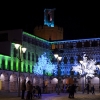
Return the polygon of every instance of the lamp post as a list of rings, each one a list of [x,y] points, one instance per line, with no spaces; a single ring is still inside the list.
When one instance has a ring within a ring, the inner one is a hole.
[[[22,57],[22,53],[25,53],[27,49],[25,47],[21,47],[23,46],[19,44],[15,44],[15,47],[18,51],[19,55],[18,60],[19,58],[19,64],[18,71],[19,71],[18,75],[19,73],[18,78],[19,76],[18,81],[18,97],[20,97],[20,77],[21,67]]]
[[[44,80],[45,70],[43,68],[43,94],[45,91],[45,81]]]
[[[59,61],[61,61],[62,57],[61,58],[58,54],[54,54],[54,56],[57,60],[58,73],[58,92],[57,90],[58,94],[59,96],[60,94],[60,70]]]

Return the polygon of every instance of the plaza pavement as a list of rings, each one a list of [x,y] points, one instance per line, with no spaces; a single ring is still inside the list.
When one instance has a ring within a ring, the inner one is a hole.
[[[59,95],[56,94],[56,93],[53,93],[49,94],[42,94],[42,98],[40,99],[35,98],[31,100],[70,100],[72,99],[68,98],[68,93],[62,93]],[[91,94],[90,92],[90,94],[86,94],[86,93],[83,94],[80,92],[76,93],[75,92],[75,96],[74,100],[100,100],[100,93]],[[0,92],[0,100],[21,100],[21,98],[17,96],[17,93],[10,93],[4,92]]]

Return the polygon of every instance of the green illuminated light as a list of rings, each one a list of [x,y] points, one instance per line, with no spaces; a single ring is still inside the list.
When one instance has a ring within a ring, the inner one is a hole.
[[[2,61],[4,58],[5,62],[5,69],[8,69],[8,62],[11,57],[9,56],[4,55],[0,54],[0,68],[2,68]]]
[[[43,39],[36,36],[30,34],[26,32],[23,32],[23,34],[24,34],[37,39],[45,42],[49,43],[49,41]]]
[[[9,56],[0,54],[0,57],[8,58],[12,58]]]
[[[11,59],[11,65],[10,69],[13,70],[13,59]]]

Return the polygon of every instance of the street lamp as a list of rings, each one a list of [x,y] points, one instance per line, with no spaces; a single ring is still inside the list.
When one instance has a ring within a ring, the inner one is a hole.
[[[44,81],[45,70],[43,68],[43,94],[45,91],[45,79]]]
[[[22,47],[23,46],[19,44],[15,44],[15,48],[20,52],[18,52],[19,54],[19,58],[18,56],[19,62],[19,66],[18,69],[19,73],[18,77],[19,75],[18,86],[18,97],[20,97],[20,77],[21,67],[22,57],[22,53],[25,53],[27,49],[28,48]]]
[[[62,57],[61,58],[58,54],[54,54],[54,56],[57,60],[58,72],[58,92],[57,90],[59,96],[60,93],[60,70],[59,61],[61,61]]]

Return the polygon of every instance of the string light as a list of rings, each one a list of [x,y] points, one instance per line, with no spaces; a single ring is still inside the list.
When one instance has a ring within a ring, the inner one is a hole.
[[[34,66],[33,70],[34,74],[39,75],[43,75],[43,70],[45,70],[45,73],[48,73],[48,75],[52,75],[52,74],[57,72],[57,68],[55,64],[52,64],[51,60],[48,58],[46,53],[43,53],[38,59],[38,61]]]

